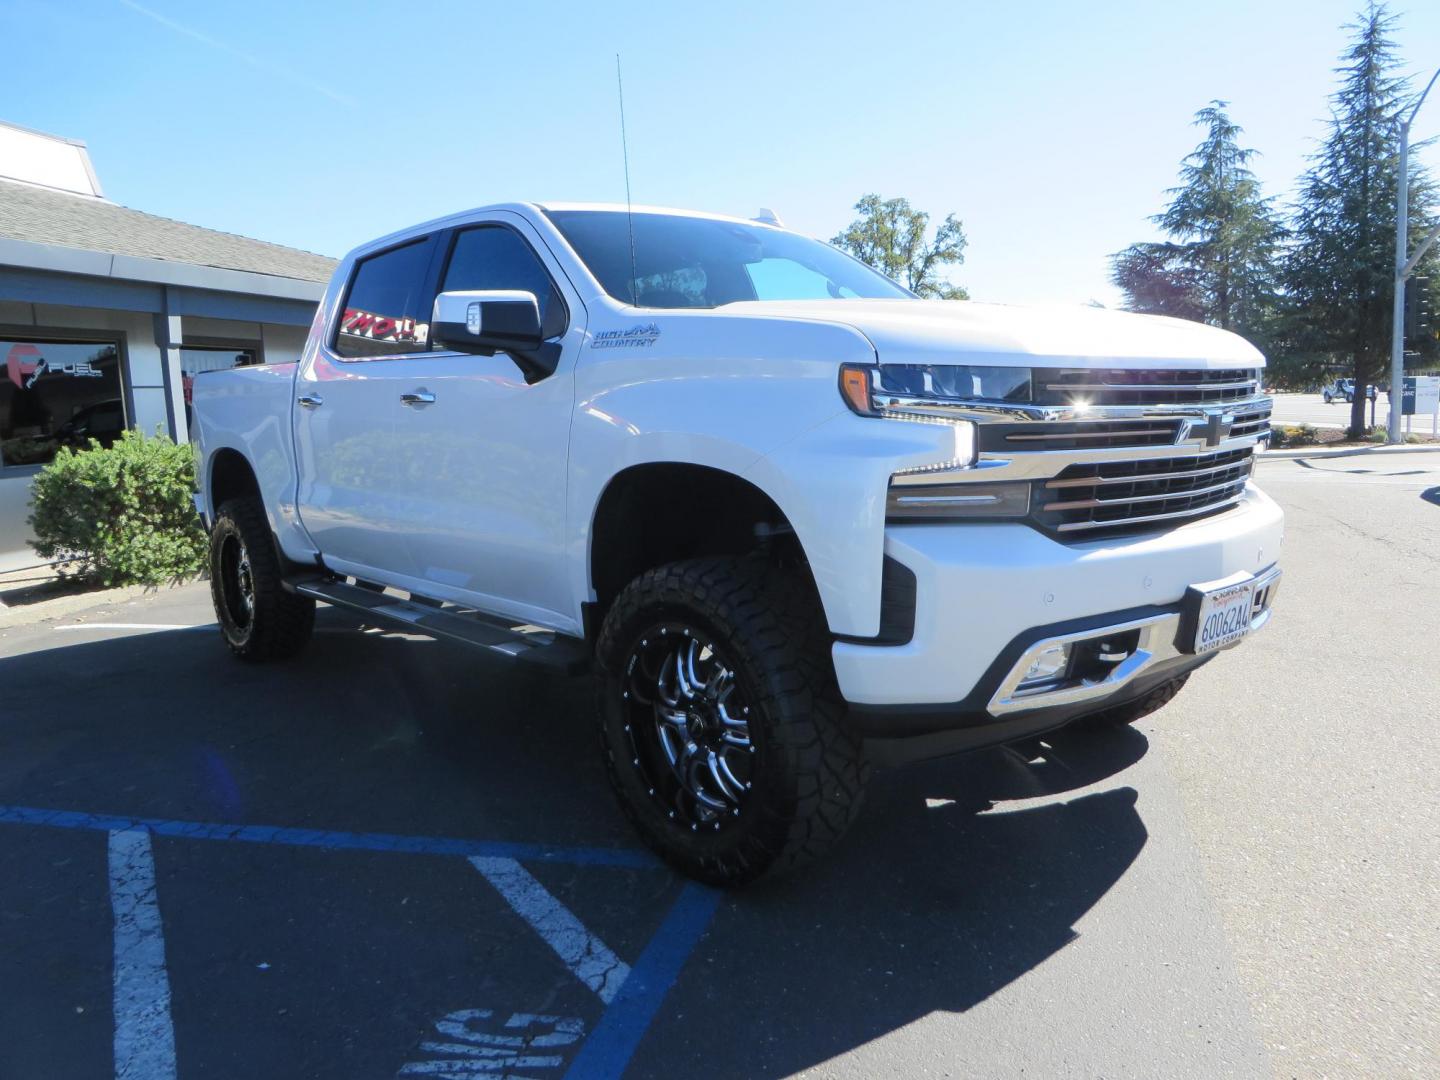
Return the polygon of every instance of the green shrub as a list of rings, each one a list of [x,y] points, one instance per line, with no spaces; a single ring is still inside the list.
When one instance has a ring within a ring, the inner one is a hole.
[[[149,437],[129,430],[108,449],[91,440],[89,449],[74,451],[65,447],[33,480],[29,522],[36,538],[30,543],[42,558],[66,561],[62,573],[107,585],[132,584],[156,585],[192,577],[204,568],[207,543],[190,497],[194,489],[194,462],[190,446],[178,446],[165,436]]]

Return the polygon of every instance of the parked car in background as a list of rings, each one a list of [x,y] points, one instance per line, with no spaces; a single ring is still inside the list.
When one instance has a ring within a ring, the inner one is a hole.
[[[1354,380],[1349,378],[1341,378],[1323,388],[1322,395],[1326,404],[1332,404],[1338,400],[1348,403],[1353,401],[1355,386]],[[1377,387],[1371,383],[1366,390],[1366,397],[1370,400],[1375,400],[1377,396]]]
[[[112,446],[126,428],[122,401],[117,398],[100,402],[80,409],[56,430],[55,437],[61,445],[79,449],[87,447],[92,437],[104,447]]]

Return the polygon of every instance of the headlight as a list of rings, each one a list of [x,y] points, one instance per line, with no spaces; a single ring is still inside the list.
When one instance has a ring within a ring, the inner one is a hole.
[[[1024,404],[1033,401],[1033,381],[1031,368],[966,365],[910,365],[882,364],[878,366],[858,365],[843,365],[840,374],[840,388],[843,397],[852,410],[862,415],[881,415],[875,404],[875,396],[893,395],[900,398],[973,401],[1002,404]]]
[[[971,402],[990,406],[1032,403],[1035,395],[1031,368],[976,365],[928,365],[882,364],[841,366],[840,393],[855,413],[944,426],[952,430],[955,443],[940,452],[946,460],[894,472],[887,493],[887,521],[897,523],[1000,520],[1025,518],[1030,511],[1031,483],[975,481],[966,469],[976,461],[976,423],[964,418],[963,403],[953,419],[945,415],[951,409],[920,409],[926,401],[949,404]]]
[[[1032,369],[1024,367],[998,367],[971,365],[905,365],[883,364],[878,367],[878,387],[879,392],[922,398],[929,397],[1003,403],[1030,403],[1033,399]]]
[[[976,428],[975,423],[960,417],[954,418],[908,413],[901,409],[894,410],[877,408],[874,399],[873,375],[878,369],[871,365],[841,365],[839,384],[841,395],[851,410],[862,416],[887,417],[914,423],[933,425],[945,429],[949,437],[933,462],[903,470],[896,475],[945,471],[968,467],[975,462],[977,451]]]

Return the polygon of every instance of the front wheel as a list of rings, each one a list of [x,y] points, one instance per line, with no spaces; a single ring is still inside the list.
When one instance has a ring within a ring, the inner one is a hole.
[[[802,582],[754,558],[710,558],[674,563],[644,573],[623,590],[606,616],[597,646],[597,686],[601,740],[610,778],[622,807],[645,841],[680,872],[711,884],[732,886],[812,861],[835,843],[858,814],[868,770],[859,740],[847,729],[828,654],[828,637],[818,604]]]
[[[1328,405],[1333,404],[1333,396],[1328,392],[1323,395],[1324,399],[1324,403]]]
[[[1114,727],[1132,724],[1165,706],[1183,689],[1190,675],[1186,673],[1153,689],[1140,698],[1096,713],[1080,719],[1077,723],[1094,727]]]
[[[260,661],[288,657],[299,653],[312,635],[316,601],[284,590],[281,565],[261,501],[253,496],[227,500],[218,510],[210,541],[210,571],[212,600],[223,637],[233,653],[245,660]]]

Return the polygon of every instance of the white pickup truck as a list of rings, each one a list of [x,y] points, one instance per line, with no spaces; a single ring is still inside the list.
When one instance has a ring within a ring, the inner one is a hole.
[[[1083,717],[1127,723],[1169,701],[1193,670],[1267,623],[1278,584],[1283,514],[1249,479],[1268,432],[1271,401],[1259,392],[1263,356],[1238,336],[1199,324],[1097,310],[1048,310],[920,299],[839,251],[768,222],[650,208],[508,203],[433,221],[359,247],[342,261],[319,308],[300,363],[203,374],[195,384],[201,513],[210,528],[213,596],[225,642],[246,661],[290,657],[310,636],[316,600],[360,611],[367,622],[463,641],[508,660],[595,671],[601,741],[618,800],[646,842],[688,875],[730,885],[805,862],[834,842],[857,814],[869,767],[1021,740]]]

